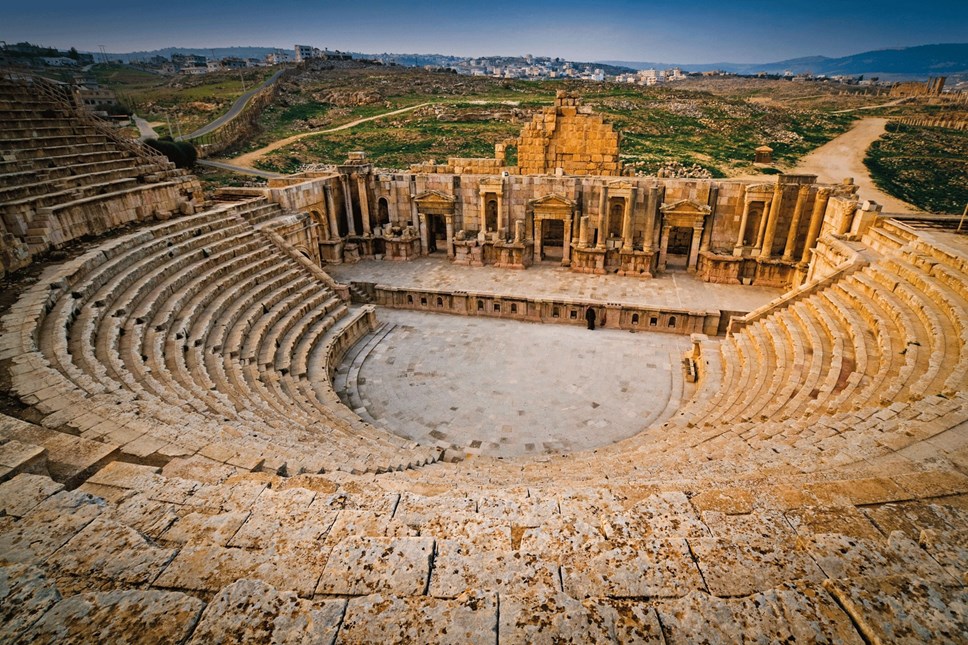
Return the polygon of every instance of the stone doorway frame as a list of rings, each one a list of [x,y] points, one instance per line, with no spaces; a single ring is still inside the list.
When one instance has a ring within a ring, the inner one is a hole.
[[[532,214],[533,225],[531,233],[534,241],[535,262],[541,261],[542,253],[542,228],[544,220],[559,220],[563,222],[564,231],[561,266],[571,266],[571,253],[573,216],[576,203],[561,195],[554,193],[528,201],[528,209]]]
[[[712,210],[710,206],[687,199],[661,205],[660,210],[662,216],[658,268],[661,272],[667,269],[667,260],[670,232],[673,227],[690,227],[694,229],[686,266],[687,271],[696,272],[698,261],[699,249],[705,225],[705,220]]]
[[[431,229],[429,216],[438,216],[444,218],[446,229],[446,250],[448,258],[453,258],[455,254],[454,247],[454,214],[456,201],[454,197],[432,190],[420,194],[413,199],[418,213],[422,248],[421,254],[425,255],[429,254]]]

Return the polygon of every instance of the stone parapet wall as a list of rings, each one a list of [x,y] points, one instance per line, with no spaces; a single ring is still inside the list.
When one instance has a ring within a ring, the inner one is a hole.
[[[716,336],[720,327],[721,312],[666,308],[653,308],[622,303],[609,303],[562,298],[555,299],[520,296],[501,296],[484,293],[423,289],[353,283],[373,297],[376,304],[390,308],[471,316],[476,316],[552,324],[586,325],[585,314],[588,307],[596,308],[598,325],[604,328],[682,334],[702,333]]]

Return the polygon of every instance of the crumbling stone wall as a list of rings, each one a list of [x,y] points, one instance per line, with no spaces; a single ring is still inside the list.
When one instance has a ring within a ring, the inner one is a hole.
[[[582,107],[577,96],[559,90],[554,107],[545,108],[541,114],[535,116],[530,124],[526,125],[520,136],[518,150],[518,164],[521,174],[550,174],[561,168],[566,174],[615,176],[622,174],[622,165],[619,159],[619,134],[598,115],[592,114],[590,108]]]

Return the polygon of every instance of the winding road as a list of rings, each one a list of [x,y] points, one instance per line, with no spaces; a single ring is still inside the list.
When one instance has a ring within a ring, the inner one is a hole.
[[[888,119],[876,117],[866,117],[855,122],[851,129],[804,156],[791,172],[799,174],[816,174],[820,183],[839,183],[849,176],[859,188],[858,195],[863,199],[872,200],[882,205],[884,213],[913,214],[922,213],[919,209],[878,189],[863,162],[866,152],[870,145],[885,133]]]
[[[274,142],[262,148],[240,155],[228,161],[229,164],[246,168],[253,168],[256,161],[265,155],[306,137],[340,131],[352,128],[363,123],[372,121],[400,114],[430,105],[432,103],[423,103],[418,105],[407,107],[373,116],[355,120],[339,126],[323,130],[316,130],[297,134]]]
[[[232,105],[226,113],[204,126],[184,136],[179,138],[179,140],[188,140],[199,137],[215,130],[233,119],[240,114],[242,110],[251,98],[260,91],[275,82],[285,70],[280,69],[262,83],[241,95]]]

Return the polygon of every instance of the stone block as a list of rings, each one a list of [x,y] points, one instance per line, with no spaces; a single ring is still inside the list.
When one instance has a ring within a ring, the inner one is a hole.
[[[430,565],[434,552],[434,540],[429,538],[405,538],[351,537],[341,541],[333,548],[316,589],[317,595],[362,595],[380,592],[401,596],[423,595],[426,591],[430,575]]]

